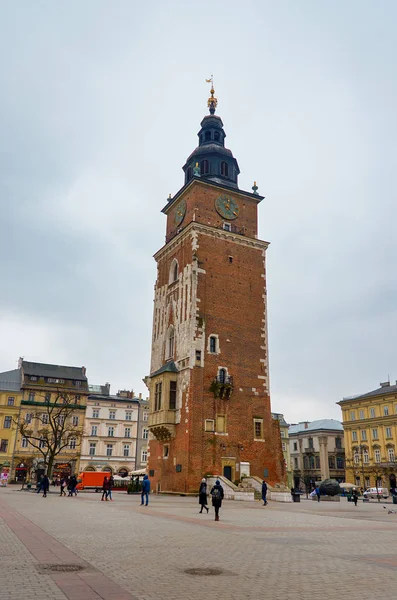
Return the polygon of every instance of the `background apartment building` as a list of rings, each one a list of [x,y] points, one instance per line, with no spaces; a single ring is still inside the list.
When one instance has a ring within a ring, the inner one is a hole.
[[[147,402],[140,397],[135,398],[132,391],[119,391],[117,395],[110,395],[110,384],[104,386],[89,386],[92,393],[88,396],[80,464],[81,471],[102,471],[127,476],[130,472],[146,466],[147,454],[148,427],[146,427],[148,410],[145,406]]]
[[[310,489],[317,483],[329,478],[335,479],[340,482],[345,481],[345,455],[342,423],[333,419],[323,419],[311,422],[303,422],[289,426],[290,451],[294,483],[294,487]]]

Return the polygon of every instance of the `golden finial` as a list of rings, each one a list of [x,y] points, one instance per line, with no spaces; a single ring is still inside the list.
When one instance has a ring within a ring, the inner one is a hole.
[[[215,89],[214,91],[213,75],[211,75],[211,78],[206,80],[207,83],[211,83],[211,91],[210,89],[211,96],[208,100],[207,104],[209,109],[210,114],[214,114],[217,106],[218,100],[214,97]]]

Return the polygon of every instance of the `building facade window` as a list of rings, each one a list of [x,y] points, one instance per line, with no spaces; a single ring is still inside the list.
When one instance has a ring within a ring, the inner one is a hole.
[[[286,449],[286,443],[284,442],[282,442],[282,449],[285,453]]]
[[[207,160],[203,160],[200,164],[200,174],[203,175],[204,175],[209,173],[209,163]],[[211,133],[207,131],[206,134],[206,140],[209,133],[209,136],[211,136]],[[210,140],[210,137],[209,138]]]
[[[338,449],[342,449],[342,439],[340,437],[336,437],[335,440],[335,448]]]
[[[149,430],[145,428],[144,430],[143,428],[143,439],[147,440],[148,438]]]
[[[30,402],[34,402],[35,400],[35,393],[33,392],[29,392],[28,401]]]
[[[176,408],[177,385],[177,381],[170,381],[169,400],[169,409],[171,410],[175,410]]]
[[[131,429],[130,427],[126,427],[124,431],[124,437],[129,438],[131,437]]]
[[[219,383],[224,384],[226,380],[226,369],[222,368],[220,369],[219,370],[218,375]]]
[[[126,415],[125,416],[126,420],[130,420],[131,422],[132,418],[132,412],[128,411],[126,411]]]
[[[143,421],[146,422],[148,421],[149,414],[148,411],[145,411],[143,414]]]
[[[335,469],[335,457],[331,456],[328,457],[329,467],[331,469]]]
[[[174,357],[174,349],[175,333],[174,328],[175,327],[171,326],[168,331],[167,338],[168,338],[167,345],[167,354],[166,359],[170,359]]]
[[[367,439],[367,434],[366,430],[361,430],[361,439],[362,441],[366,441]]]
[[[12,418],[11,416],[5,416],[4,419],[4,429],[11,428]]]
[[[370,463],[369,462],[369,454],[367,449],[366,448],[363,452],[363,462],[366,464]]]
[[[385,431],[386,438],[391,438],[392,436],[392,429],[391,427],[387,427],[386,426]]]
[[[352,431],[352,439],[353,441],[357,441],[357,433],[356,431]]]
[[[205,422],[205,426],[204,428],[206,432],[214,432],[215,428],[215,421],[211,419],[206,419]]]
[[[28,446],[28,439],[26,438],[22,438],[22,442],[21,444],[22,448],[27,448]]]
[[[99,413],[100,409],[96,409],[94,408],[92,412],[92,417],[95,418],[99,418]]]
[[[371,418],[375,418],[376,414],[375,412],[375,408],[373,407],[371,407],[370,410],[370,416]]]
[[[350,420],[354,421],[355,419],[355,411],[350,411]]]
[[[72,419],[72,423],[74,427],[78,426],[79,422],[79,417],[77,416],[73,416]]]
[[[71,438],[69,444],[69,448],[73,450],[76,449],[77,443],[77,442],[76,438]]]
[[[98,426],[96,425],[92,425],[91,428],[91,436],[97,436],[98,432]]]
[[[313,438],[309,437],[308,440],[308,447],[309,449],[313,449],[314,447],[313,442]]]
[[[360,409],[362,410],[359,410],[359,417],[360,419],[364,419],[365,418],[364,415],[364,410]]]
[[[379,448],[376,448],[374,451],[374,457],[375,463],[380,463],[381,461],[381,452]]]
[[[319,456],[315,456],[315,467],[316,469],[320,469],[321,468],[320,465],[320,458]]]
[[[42,424],[46,425],[49,424],[49,414],[47,413],[43,413],[41,416],[41,418]]]
[[[296,457],[294,457],[294,469],[298,469],[298,458]]]
[[[354,462],[355,464],[359,464],[360,462],[360,456],[358,452],[356,451],[354,454]]]
[[[162,398],[162,382],[158,382],[155,386],[155,401],[154,410],[157,411],[161,410]]]
[[[216,420],[216,429],[218,433],[225,433],[226,431],[226,419],[225,415],[217,415]]]
[[[383,409],[384,416],[389,416],[389,408],[388,406],[384,406]]]
[[[210,336],[209,341],[209,351],[212,353],[216,353],[217,351],[217,338],[214,336]]]
[[[337,467],[337,469],[343,469],[344,467],[344,461],[343,457],[337,457],[336,461]]]
[[[168,458],[169,454],[169,446],[168,444],[164,444],[163,449],[163,458]]]
[[[258,440],[262,440],[263,438],[263,419],[254,419],[254,439]]]
[[[109,419],[111,420],[115,420],[116,418],[116,411],[114,410],[109,410]]]
[[[388,451],[388,458],[389,462],[393,462],[395,461],[395,457],[394,448],[388,448],[387,453]]]
[[[91,442],[89,446],[89,454],[90,456],[94,456],[96,453],[96,443]]]
[[[0,452],[7,452],[8,446],[8,440],[2,439],[0,441]]]
[[[45,440],[42,438],[40,438],[39,443],[39,448],[43,449],[45,446]]]
[[[298,445],[296,441],[295,443],[294,441],[293,446],[294,451],[297,451],[298,447],[297,447]]]
[[[124,457],[128,457],[130,453],[130,446],[127,444],[125,444],[123,449],[123,453]]]
[[[113,452],[113,444],[107,444],[106,449],[106,456],[112,456]]]
[[[147,462],[148,452],[147,454],[147,449],[142,449],[141,456],[141,462]]]
[[[228,164],[224,161],[222,161],[221,164],[221,175],[226,176],[227,178],[228,174]]]
[[[8,406],[14,406],[15,402],[15,397],[8,397],[8,401],[7,402]]]
[[[114,437],[114,433],[115,429],[114,426],[109,426],[108,429],[108,437]]]
[[[377,428],[373,428],[372,431],[372,437],[374,440],[378,439],[378,430]]]
[[[201,352],[200,350],[196,350],[196,363],[201,363]]]

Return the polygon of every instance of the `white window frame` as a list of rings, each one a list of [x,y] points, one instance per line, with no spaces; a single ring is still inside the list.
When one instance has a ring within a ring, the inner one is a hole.
[[[148,458],[148,452],[146,448],[143,448],[141,451],[141,462],[147,462]]]
[[[375,448],[374,451],[374,462],[376,463],[380,463],[381,461],[381,452],[379,448]]]
[[[255,418],[253,419],[254,433],[254,441],[264,441],[264,422],[263,418]],[[260,423],[261,427],[261,437],[257,437],[256,434],[256,424],[259,423]]]
[[[129,457],[130,455],[130,444],[124,444],[123,449],[123,456],[125,457]]]
[[[22,438],[21,445],[22,448],[27,448],[29,444],[29,442],[27,438]]]
[[[124,437],[127,438],[131,438],[131,427],[125,427],[124,430]]]
[[[390,406],[386,405],[384,406],[383,407],[383,412],[384,416],[389,416],[389,407]]]
[[[204,431],[207,432],[214,432],[215,430],[215,420],[213,419],[206,419],[204,422]]]
[[[99,418],[100,411],[101,410],[97,408],[93,408],[93,413],[92,417],[95,418]]]
[[[97,446],[96,442],[90,442],[89,447],[89,456],[95,456],[96,454],[96,446]]]
[[[216,355],[220,354],[219,334],[212,333],[208,335],[207,344],[207,351],[209,354]],[[211,351],[211,338],[215,338],[215,351]]]
[[[143,430],[142,439],[147,440],[149,435],[149,430],[145,428]]]
[[[89,435],[93,436],[97,436],[98,434],[98,426],[96,425],[91,425],[91,434]]]
[[[385,437],[388,438],[392,438],[392,427],[388,426],[386,427],[385,428]]]
[[[357,435],[357,431],[352,431],[352,441],[356,442],[357,441],[358,441]]]
[[[113,450],[114,444],[106,444],[106,456],[109,457],[113,456]]]

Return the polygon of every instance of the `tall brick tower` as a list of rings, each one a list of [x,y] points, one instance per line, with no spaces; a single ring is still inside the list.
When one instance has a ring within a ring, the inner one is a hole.
[[[154,255],[158,265],[155,289],[150,376],[145,379],[150,391],[149,443],[149,469],[154,489],[186,492],[198,490],[200,479],[206,474],[223,475],[233,481],[245,474],[267,477],[269,483],[284,482],[285,470],[278,425],[271,417],[269,390],[266,282],[266,251],[268,243],[257,238],[257,208],[263,197],[259,195],[255,183],[252,192],[241,191],[238,186],[239,166],[231,151],[225,148],[225,135],[222,119],[214,114],[217,104],[212,85],[208,105],[210,114],[204,117],[198,134],[199,144],[189,157],[183,167],[185,178],[183,186],[161,211],[167,216],[165,245]]]

